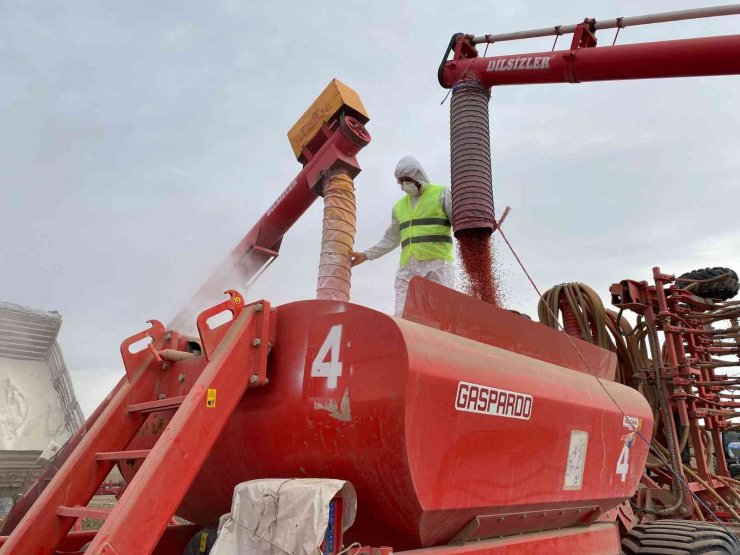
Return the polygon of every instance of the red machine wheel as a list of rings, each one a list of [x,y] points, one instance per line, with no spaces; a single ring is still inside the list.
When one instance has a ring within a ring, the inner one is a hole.
[[[357,145],[363,147],[370,143],[371,138],[370,135],[362,123],[353,117],[346,115],[340,118],[340,128],[344,135]]]
[[[702,554],[725,555],[736,555],[740,553],[740,541],[735,535],[718,525],[703,522],[663,520],[635,526],[622,541],[622,547],[624,555],[646,554],[651,555],[697,555]]]

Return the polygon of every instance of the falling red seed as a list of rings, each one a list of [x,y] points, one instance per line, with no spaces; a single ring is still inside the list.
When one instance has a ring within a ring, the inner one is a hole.
[[[496,306],[500,306],[500,298],[494,271],[494,264],[490,231],[483,229],[460,230],[456,235],[458,247],[458,254],[461,261],[464,274],[462,281],[463,288],[468,295],[475,297]]]

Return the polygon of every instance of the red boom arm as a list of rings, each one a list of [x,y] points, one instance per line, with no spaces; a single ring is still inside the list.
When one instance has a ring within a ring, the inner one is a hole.
[[[486,86],[557,83],[704,76],[740,74],[740,35],[725,36],[602,47],[577,47],[573,49],[527,54],[480,58],[476,57],[468,58],[461,56],[443,64],[440,74],[442,87],[450,88],[463,74],[474,74]],[[462,37],[457,40],[464,44],[470,38]]]

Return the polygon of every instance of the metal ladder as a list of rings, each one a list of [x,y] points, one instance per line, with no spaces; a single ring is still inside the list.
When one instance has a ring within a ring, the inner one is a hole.
[[[185,395],[160,398],[166,375],[177,362],[198,355],[175,349],[179,338],[177,332],[166,331],[161,322],[150,320],[151,327],[123,341],[121,350],[127,377],[111,393],[104,410],[0,549],[0,555],[52,555],[78,518],[106,518],[85,554],[148,555],[153,551],[223,429],[248,387],[266,384],[267,358],[274,332],[274,317],[266,300],[245,306],[242,294],[229,290],[230,299],[206,310],[197,317],[204,366],[196,381]],[[117,461],[143,459],[142,464],[110,513],[86,506]],[[150,450],[125,450],[151,413],[170,409],[175,414]],[[208,325],[210,318],[227,311],[233,314],[232,320],[213,328]],[[140,351],[132,353],[130,347],[148,339],[152,341]]]

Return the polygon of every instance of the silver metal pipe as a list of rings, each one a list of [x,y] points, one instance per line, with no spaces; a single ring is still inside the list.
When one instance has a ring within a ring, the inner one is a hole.
[[[740,4],[728,5],[651,14],[642,16],[622,17],[601,21],[594,21],[594,29],[599,30],[608,29],[684,20],[733,15],[740,15]],[[563,35],[573,33],[577,24],[542,28],[516,32],[478,36],[472,39],[475,44],[500,42],[548,36]]]

